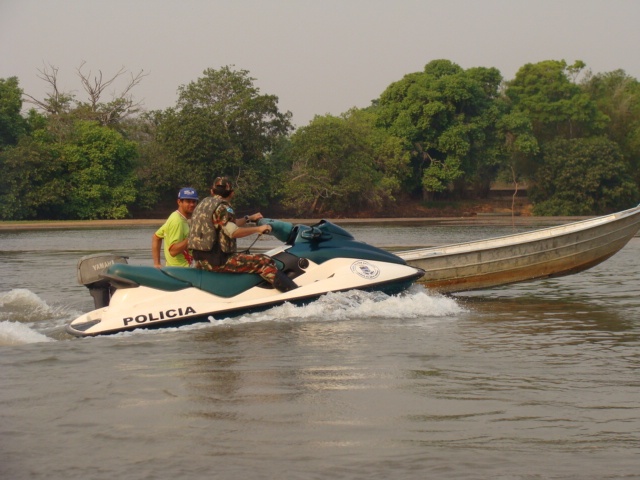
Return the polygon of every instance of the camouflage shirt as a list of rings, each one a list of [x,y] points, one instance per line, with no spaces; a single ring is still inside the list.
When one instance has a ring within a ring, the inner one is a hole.
[[[209,196],[201,201],[196,207],[192,215],[188,244],[189,249],[204,251],[212,251],[219,248],[223,253],[233,253],[237,250],[236,240],[225,234],[223,227],[229,222],[235,222],[235,215],[233,210],[229,203],[219,196]]]

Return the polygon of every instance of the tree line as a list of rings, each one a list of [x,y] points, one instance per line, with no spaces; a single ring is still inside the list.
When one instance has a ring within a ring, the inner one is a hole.
[[[512,80],[505,80],[496,68],[463,68],[448,60],[433,60],[422,71],[408,74],[388,86],[367,108],[354,108],[340,115],[317,115],[305,126],[294,128],[291,113],[278,110],[278,96],[260,93],[248,71],[227,67],[205,70],[200,78],[179,87],[176,105],[165,110],[143,111],[131,93],[147,75],[120,71],[108,78],[77,68],[85,99],[59,90],[56,67],[47,66],[38,73],[50,90],[43,100],[24,94],[16,77],[0,79],[0,220],[54,219],[112,219],[141,216],[174,199],[179,188],[192,185],[205,196],[214,177],[226,174],[236,185],[238,207],[294,216],[350,216],[365,211],[375,215],[390,211],[398,201],[408,198],[423,200],[483,199],[495,181],[526,185],[537,215],[595,215],[623,209],[637,204],[640,198],[640,83],[622,70],[593,74],[581,60],[569,65],[564,61],[550,60],[522,66]],[[125,87],[108,101],[103,98],[105,90],[127,74],[131,76]],[[23,115],[24,101],[34,106]]]

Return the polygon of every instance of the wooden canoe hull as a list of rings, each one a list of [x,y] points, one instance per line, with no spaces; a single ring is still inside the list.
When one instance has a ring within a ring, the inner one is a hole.
[[[510,284],[577,273],[603,262],[624,247],[640,228],[640,206],[613,214],[559,226],[518,234],[484,240],[452,245],[413,250],[395,253],[410,265],[425,270],[425,275],[420,281],[430,289],[443,293],[451,293],[490,288]]]

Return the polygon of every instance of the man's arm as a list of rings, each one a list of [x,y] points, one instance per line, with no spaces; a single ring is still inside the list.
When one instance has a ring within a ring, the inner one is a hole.
[[[173,243],[169,248],[169,253],[170,253],[172,257],[174,257],[181,253],[187,248],[188,244],[188,237],[183,240],[179,242]]]
[[[258,234],[269,233],[271,230],[271,226],[267,225],[248,227],[240,227],[236,225],[232,222],[228,222],[223,228],[224,228],[228,235],[235,239],[245,237],[254,234]]]
[[[154,233],[152,237],[152,245],[151,245],[153,261],[156,268],[160,268],[162,267],[160,258],[162,242],[163,240]]]
[[[235,223],[238,227],[244,227],[247,223],[252,222],[256,222],[261,219],[264,218],[262,214],[258,212],[252,215],[245,215],[244,217],[236,218]]]
[[[226,205],[222,204],[216,210],[213,214],[212,219],[214,225],[220,225],[226,235],[231,238],[236,239],[245,237],[254,234],[260,234],[271,231],[272,227],[269,225],[247,227],[243,226],[249,221],[256,221],[264,217],[259,212],[245,218],[235,218],[232,222],[229,213],[229,209]]]

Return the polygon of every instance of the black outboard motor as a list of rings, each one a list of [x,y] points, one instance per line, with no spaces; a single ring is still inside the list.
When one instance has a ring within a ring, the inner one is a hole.
[[[108,267],[116,263],[122,263],[127,264],[128,257],[121,256],[109,253],[100,253],[82,257],[78,262],[77,269],[77,274],[78,282],[88,288],[94,300],[95,309],[103,308],[109,305],[110,299],[114,289],[110,284],[108,280],[102,277],[102,275]]]

